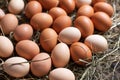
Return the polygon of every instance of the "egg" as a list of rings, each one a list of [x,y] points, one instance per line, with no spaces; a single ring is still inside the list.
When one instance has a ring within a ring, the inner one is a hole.
[[[42,12],[42,8],[41,4],[37,1],[31,1],[27,3],[25,7],[25,15],[29,18],[30,18],[34,15],[38,13]]]
[[[54,47],[56,46],[57,42],[57,38],[58,36],[54,29],[50,28],[47,28],[43,30],[40,35],[40,43],[43,49],[48,52],[51,52]]]
[[[49,80],[75,80],[75,76],[73,72],[70,70],[66,68],[57,68],[53,70],[52,70],[49,75]]]
[[[90,5],[92,2],[92,0],[75,0],[76,6],[78,8],[79,8],[83,5],[87,5],[85,4]]]
[[[52,51],[51,56],[52,61],[54,66],[57,67],[65,67],[68,63],[70,59],[70,54],[69,47],[64,43],[58,43],[54,48]]]
[[[23,40],[21,41],[20,41],[16,44],[15,49],[18,55],[25,58],[26,59],[30,60],[31,59],[38,54],[39,54],[40,50],[38,45],[34,42],[30,40]]]
[[[0,57],[4,57],[5,58],[10,57],[13,53],[14,47],[12,43],[8,38],[4,36],[0,36]]]
[[[89,18],[86,16],[79,16],[79,17],[75,19],[74,24],[74,26],[80,30],[82,38],[83,37],[84,38],[94,33],[94,27],[93,23],[90,18]]]
[[[6,34],[10,34],[8,33],[13,32],[18,24],[18,20],[16,16],[12,14],[9,13],[7,14],[1,19],[0,24],[5,35]]]
[[[11,57],[6,60],[3,65],[3,68],[5,72],[9,75],[13,77],[16,77],[17,78],[23,77],[26,76],[29,73],[30,65],[29,63],[26,63],[27,61],[27,60],[21,57]],[[25,63],[24,63],[25,62]]]
[[[35,30],[40,30],[41,31],[46,28],[50,27],[52,25],[53,21],[52,17],[50,15],[46,13],[38,13],[36,14],[31,18],[30,23],[33,27]]]
[[[5,16],[5,12],[0,8],[0,20]]]
[[[35,56],[32,60],[34,62],[31,62],[31,70],[32,74],[38,77],[41,77],[47,75],[50,70],[51,70],[51,64],[52,66],[51,61],[51,59],[49,55],[47,53],[43,52]],[[43,61],[38,61],[41,60]]]
[[[10,0],[10,2],[8,4],[8,8],[9,12],[14,14],[18,14],[23,10],[25,5],[23,0]]]
[[[60,16],[65,15],[67,15],[66,11],[63,9],[59,7],[54,7],[52,8],[47,12],[52,16],[53,20],[54,20]]]
[[[59,7],[63,8],[67,13],[72,13],[75,8],[75,4],[74,0],[60,0]]]
[[[78,28],[73,27],[69,27],[64,29],[59,33],[58,40],[61,42],[63,42],[67,44],[71,44],[80,40],[81,36],[81,33]]]
[[[107,32],[105,31],[109,30],[112,25],[112,20],[111,19],[106,13],[102,12],[96,12],[91,18],[91,19],[93,23],[95,28],[100,31],[103,32]]]
[[[109,3],[103,2],[99,2],[95,4],[94,7],[95,12],[102,11],[106,13],[111,17],[112,16],[114,12],[113,8]]]
[[[107,41],[102,35],[94,34],[95,35],[91,35],[86,38],[84,42],[92,51],[93,52],[95,53],[96,52],[106,51],[108,49],[108,45]]]
[[[54,7],[58,6],[59,2],[59,0],[38,0],[42,5],[44,9],[48,10]],[[46,3],[47,3],[47,4],[46,5]]]
[[[18,41],[22,40],[31,39],[33,34],[33,30],[31,25],[27,24],[20,24],[19,27],[18,25],[14,31],[14,35],[13,33],[14,38]]]
[[[72,25],[72,21],[70,17],[65,15],[64,15],[62,16],[61,16],[57,18],[56,19],[53,23],[52,28],[58,33],[65,28],[71,26]]]
[[[93,5],[99,2],[107,2],[107,0],[92,0],[92,3]]]
[[[94,8],[93,10],[92,6],[88,5],[84,5],[80,7],[77,12],[77,17],[80,16],[84,16],[91,17],[94,13]]]
[[[88,63],[91,62],[92,58],[92,54],[91,50],[87,47],[88,46],[81,42],[77,42],[73,43],[70,47],[71,59],[72,57],[73,61],[79,65],[84,66]]]

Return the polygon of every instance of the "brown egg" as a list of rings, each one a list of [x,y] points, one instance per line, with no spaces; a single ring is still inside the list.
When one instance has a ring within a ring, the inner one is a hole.
[[[38,13],[42,12],[42,8],[41,4],[37,1],[32,1],[28,2],[25,8],[25,15],[29,18],[30,18],[34,15]]]
[[[93,5],[99,2],[107,2],[107,0],[92,0],[92,3]]]
[[[99,2],[95,4],[94,7],[95,12],[102,11],[106,13],[111,17],[112,16],[114,12],[113,7],[109,4],[105,2]]]
[[[90,20],[91,19],[85,16],[79,16],[74,22],[74,26],[78,28],[80,30],[82,38],[83,37],[84,38],[92,34],[93,34],[94,30],[94,26],[92,21]]]
[[[50,27],[52,25],[53,21],[52,17],[48,14],[46,13],[39,13],[35,15],[31,18],[30,23],[35,30],[40,30],[41,31],[46,28]]]
[[[8,38],[4,36],[0,36],[0,59],[2,57],[6,58],[11,56],[13,52],[14,48],[13,44]]]
[[[30,64],[28,63],[21,63],[24,62],[29,62],[27,60],[21,57],[12,57],[8,58],[4,63],[3,66],[3,70],[9,75],[13,77],[19,78],[22,77],[26,76],[29,72],[30,68]]]
[[[31,62],[31,71],[33,74],[34,75],[38,77],[41,77],[48,74],[48,73],[51,69],[51,64],[52,66],[51,61],[51,59],[49,55],[46,53],[43,52],[35,56],[32,60],[34,62]],[[42,60],[42,61],[41,62],[41,60]]]
[[[56,19],[53,23],[53,26],[52,26],[54,30],[58,33],[62,30],[67,27],[70,27],[72,25],[72,21],[70,17],[68,16],[61,16],[57,18]]]
[[[80,7],[77,12],[77,17],[80,16],[84,16],[91,17],[94,13],[94,8],[93,10],[92,6],[88,5],[84,5]]]
[[[19,24],[21,25],[17,26],[15,30],[13,35],[16,40],[18,41],[22,40],[31,39],[31,38],[33,34],[33,30],[31,25],[27,24]]]
[[[83,43],[79,42],[77,42],[73,43],[70,47],[70,50],[71,56],[74,62],[78,64],[83,66],[91,61],[92,57],[92,54],[90,49]]]
[[[54,7],[58,6],[59,2],[59,0],[38,0],[42,5],[44,9],[48,10]],[[46,5],[46,3],[47,3],[47,4]]]
[[[81,36],[81,33],[79,29],[74,27],[68,27],[64,29],[59,33],[58,40],[61,42],[63,42],[67,44],[71,44],[80,40]]]
[[[93,52],[99,52],[104,51],[108,49],[108,45],[107,41],[103,36],[96,34],[92,35],[91,35],[86,38],[84,42],[92,51]]]
[[[64,9],[63,9],[59,7],[54,7],[50,9],[48,13],[52,16],[53,20],[54,20],[58,17],[62,15],[67,15],[67,14]]]
[[[74,0],[60,0],[59,7],[63,8],[67,13],[69,13],[73,12],[73,11],[75,8],[75,4]]]
[[[0,21],[5,15],[4,11],[1,9],[0,10]]]
[[[73,72],[70,70],[66,68],[57,68],[53,70],[52,70],[49,75],[49,80],[75,80],[75,76]]]
[[[39,54],[40,50],[38,45],[34,42],[30,40],[24,40],[20,41],[17,43],[15,48],[18,55],[25,58],[30,60],[31,59],[38,54]]]
[[[10,14],[7,14],[1,19],[0,24],[3,30],[4,34],[8,34],[13,31],[14,31],[16,27],[18,24],[18,20],[16,16],[12,14],[8,13]]]
[[[68,63],[70,59],[70,54],[69,47],[64,43],[60,43],[56,45],[52,51],[51,56],[53,64],[55,67],[65,67]]]
[[[54,32],[56,31],[51,28],[47,28],[43,30],[40,35],[40,43],[43,49],[48,52],[51,52],[54,47],[56,46],[57,42],[57,38],[58,36],[56,32]]]
[[[92,0],[75,0],[76,7],[79,8],[83,5],[90,5],[92,2]]]
[[[91,18],[92,22],[94,23],[94,27],[98,30],[104,32],[108,30],[108,28],[109,30],[112,25],[112,20],[111,19],[106,13],[102,12],[96,12]]]

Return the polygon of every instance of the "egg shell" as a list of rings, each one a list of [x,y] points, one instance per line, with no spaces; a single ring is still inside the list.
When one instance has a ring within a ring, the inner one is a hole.
[[[99,2],[95,4],[94,7],[95,12],[102,11],[106,13],[111,17],[112,16],[114,12],[113,8],[109,3],[103,2]]]
[[[80,16],[84,16],[91,17],[94,13],[94,8],[93,10],[92,6],[88,5],[83,5],[78,9],[77,13],[77,17]]]
[[[44,9],[48,10],[54,7],[57,7],[59,3],[59,0],[38,0],[42,5]],[[47,3],[47,4],[46,5],[46,3]]]
[[[112,21],[110,17],[104,12],[96,12],[91,18],[91,19],[93,23],[95,28],[100,31],[103,32],[107,32],[105,31],[109,30],[112,25]]]
[[[4,62],[3,67],[4,71],[9,75],[13,77],[14,77],[18,78],[23,77],[27,75],[30,69],[30,64],[28,63],[21,63],[23,62],[27,62],[27,60],[21,57],[12,57],[10,58],[9,58]],[[18,65],[18,63],[19,63],[19,64]]]
[[[56,32],[54,32],[56,31],[51,28],[47,28],[43,30],[40,35],[40,43],[43,49],[48,52],[51,52],[54,47],[56,46],[57,42],[57,38],[58,36]]]
[[[74,24],[74,26],[80,30],[82,38],[83,37],[84,38],[94,33],[94,27],[93,23],[90,18],[89,18],[86,16],[79,16],[79,17],[75,19]]]
[[[17,26],[15,30],[13,35],[16,40],[18,41],[22,40],[31,39],[31,38],[33,34],[33,30],[31,25],[27,24],[19,24],[21,25]]]
[[[32,62],[31,65],[31,71],[33,74],[34,75],[38,77],[41,77],[48,74],[48,73],[51,69],[51,64],[52,66],[51,61],[51,59],[49,55],[46,53],[43,52],[35,56],[32,60],[32,61],[36,61],[37,62]],[[44,61],[38,61],[41,60],[42,60]],[[44,59],[45,59],[47,60],[43,60]],[[45,58],[49,58],[47,59]]]
[[[52,70],[49,75],[49,80],[75,80],[75,76],[73,72],[70,70],[66,68],[57,68],[53,70]]]
[[[71,56],[74,62],[78,64],[79,65],[84,66],[86,66],[84,65],[88,63],[92,60],[92,54],[91,50],[87,47],[88,46],[83,43],[79,42],[77,42],[73,43],[70,47],[70,50]],[[87,62],[87,63],[86,63],[86,62]]]
[[[0,24],[4,33],[4,34],[8,34],[13,31],[14,31],[16,27],[18,24],[18,20],[16,16],[12,14],[9,13],[7,14],[1,19]]]
[[[52,16],[53,20],[54,20],[60,16],[65,15],[67,15],[66,11],[63,9],[59,7],[54,7],[50,9],[48,13]]]
[[[63,8],[67,13],[69,13],[73,12],[73,11],[75,8],[75,1],[73,0],[60,0],[59,7]]]
[[[72,25],[72,21],[70,17],[68,16],[63,16],[65,15],[61,16],[57,18],[56,19],[53,23],[52,28],[58,33],[65,28],[71,26]]]
[[[96,34],[92,35],[91,35],[86,38],[84,42],[92,51],[93,52],[95,53],[96,52],[106,51],[108,49],[108,45],[107,41],[103,36]]]
[[[92,0],[92,5],[93,5],[99,2],[107,2],[107,0]]]
[[[8,4],[8,8],[9,12],[15,14],[20,14],[18,13],[22,12],[22,10],[23,10],[25,5],[23,0],[10,0],[10,2]]]
[[[61,42],[63,42],[67,44],[71,44],[80,40],[81,36],[81,33],[78,28],[73,27],[69,27],[64,29],[59,33],[58,40]]]
[[[92,0],[75,0],[76,6],[78,8],[79,8],[83,5],[87,5],[85,4],[90,5],[92,2]]]
[[[29,18],[30,18],[34,15],[38,13],[42,12],[42,8],[41,4],[37,1],[31,1],[27,3],[25,7],[25,15]]]
[[[36,14],[31,18],[30,23],[33,27],[35,30],[40,30],[41,31],[46,28],[50,27],[52,25],[53,21],[52,17],[50,15],[46,13],[38,13]]]
[[[25,58],[25,59],[29,59],[30,60],[31,59],[38,54],[39,54],[40,50],[38,45],[34,42],[30,40],[24,40],[20,41],[17,43],[15,48],[18,55]]]
[[[5,12],[0,8],[0,20],[5,16]]]
[[[69,47],[64,43],[60,43],[56,45],[52,51],[51,56],[53,64],[55,67],[65,67],[68,63],[70,59],[70,54]]]
[[[8,38],[4,36],[0,36],[0,57],[2,57],[6,58],[11,56],[13,52],[14,48],[13,44],[12,43]]]

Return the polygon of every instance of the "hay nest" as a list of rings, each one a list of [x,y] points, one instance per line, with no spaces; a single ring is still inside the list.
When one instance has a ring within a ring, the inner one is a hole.
[[[93,59],[91,63],[89,63],[87,67],[81,67],[77,65],[72,61],[71,60],[67,67],[68,68],[73,71],[76,77],[76,80],[120,80],[120,0],[108,0],[108,4],[109,2],[113,7],[115,12],[114,13],[113,18],[112,16],[113,24],[110,30],[103,34],[102,34],[107,40],[109,44],[109,49],[101,54],[100,53],[98,54],[93,54]],[[26,77],[18,79],[14,78],[11,77],[1,70],[0,73],[0,80],[48,80],[48,76],[45,76],[41,78],[38,78],[32,75],[31,73],[26,76]],[[0,0],[0,8],[4,9],[4,11],[7,11],[7,8],[6,10],[8,0]],[[23,15],[17,15],[18,18],[21,19],[21,23],[25,21],[26,21],[26,20]],[[35,38],[34,39],[37,43],[38,36],[36,36],[40,34],[36,32],[35,34],[36,34]],[[10,38],[12,39],[11,33],[9,37]],[[27,2],[25,0],[23,1]],[[102,33],[97,33],[100,34]],[[74,17],[74,14],[73,15]]]

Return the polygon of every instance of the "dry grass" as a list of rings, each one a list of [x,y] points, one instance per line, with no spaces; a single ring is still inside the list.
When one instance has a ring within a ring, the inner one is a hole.
[[[120,0],[108,0],[108,1],[114,8],[115,12],[112,18],[113,22],[113,25],[110,30],[103,34],[102,35],[108,40],[109,45],[109,49],[106,51],[101,53],[93,54],[93,58],[92,62],[87,65],[87,67],[82,67],[77,65],[72,61],[71,60],[67,67],[67,68],[71,69],[74,73],[76,77],[76,80],[120,80]],[[14,78],[13,78],[8,75],[0,68],[0,80],[48,80],[48,76],[47,75],[41,78],[36,77],[34,76],[30,73],[26,76],[23,78],[18,79]],[[0,0],[0,8],[4,9],[7,13],[6,5],[7,6],[5,2],[6,1],[8,0]],[[17,15],[20,21],[22,21],[19,23],[25,22],[26,20],[23,15]],[[35,34],[36,34],[34,38],[33,36],[33,40],[37,42],[38,40],[38,36],[36,36],[40,33],[36,32]],[[10,37],[12,41],[12,39],[11,34],[7,37]],[[97,34],[101,34],[102,33],[99,33]],[[71,16],[74,17],[74,16],[75,15]],[[14,40],[13,41],[14,43]]]

